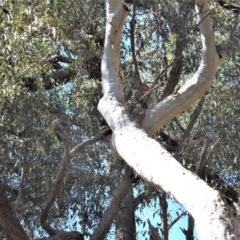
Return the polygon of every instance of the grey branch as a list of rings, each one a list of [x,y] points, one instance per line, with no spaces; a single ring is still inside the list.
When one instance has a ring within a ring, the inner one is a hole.
[[[54,132],[58,138],[60,142],[63,141],[67,140],[67,135],[65,130],[65,126],[66,127],[70,125],[66,122],[61,120],[56,120],[52,122],[52,128]]]

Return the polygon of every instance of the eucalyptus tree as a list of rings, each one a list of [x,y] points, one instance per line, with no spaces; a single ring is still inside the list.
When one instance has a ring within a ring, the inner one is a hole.
[[[236,206],[233,211],[226,203],[219,192],[214,190],[196,176],[182,167],[166,150],[150,137],[170,120],[190,106],[201,97],[210,87],[219,66],[231,56],[232,52],[225,46],[220,46],[216,49],[215,36],[210,17],[210,12],[208,2],[203,0],[196,1],[195,6],[198,24],[201,34],[203,48],[202,53],[202,59],[200,65],[191,80],[185,84],[173,95],[166,98],[158,103],[151,109],[142,116],[134,121],[124,106],[125,106],[122,81],[119,75],[119,70],[120,60],[119,55],[122,29],[129,11],[124,2],[119,0],[107,2],[107,18],[104,51],[101,68],[102,73],[103,91],[104,95],[101,99],[98,106],[99,110],[106,120],[112,131],[112,154],[118,159],[123,159],[145,180],[151,185],[164,190],[164,191],[175,199],[186,208],[195,220],[200,239],[212,238],[219,239],[237,239],[240,233],[239,228],[238,210]],[[233,48],[238,49],[240,32],[238,27],[233,34],[231,43]]]
[[[237,219],[226,216],[221,206],[226,206],[230,212],[237,210],[227,206],[226,200],[231,206],[238,203],[237,185],[239,187],[238,124],[238,62],[237,43],[238,6],[220,1],[210,2],[211,15],[216,37],[227,46],[217,44],[217,52],[206,1],[196,1],[197,12],[193,11],[194,3],[190,1],[126,1],[132,8],[130,12],[123,1],[107,1],[107,16],[105,12],[105,1],[86,1],[65,1],[19,2],[9,1],[1,5],[1,100],[0,104],[1,124],[1,207],[0,224],[11,239],[34,239],[49,235],[48,239],[81,239],[89,236],[93,239],[103,239],[114,235],[111,226],[115,218],[116,239],[136,239],[136,224],[143,221],[133,216],[139,204],[148,204],[153,199],[158,199],[160,212],[156,214],[162,223],[158,233],[148,219],[149,233],[154,239],[168,239],[169,230],[185,212],[173,219],[169,216],[167,205],[168,195],[183,205],[195,217],[199,237],[217,236],[223,240],[223,233],[205,228],[209,208],[217,195],[219,200],[215,218],[221,215],[237,224]],[[147,85],[150,90],[147,96],[149,110],[143,112],[131,96],[134,89],[143,84]],[[181,167],[167,152],[168,151],[186,168],[196,173],[212,187],[220,191],[221,195],[204,184],[198,178]],[[192,239],[193,220],[189,214],[189,226],[187,230],[181,229],[187,239]],[[238,233],[235,228],[228,231],[229,223],[220,222],[222,229],[229,235]],[[101,82],[103,86],[104,96],[99,105],[106,122],[97,111],[97,105],[101,95]],[[127,16],[121,40],[121,28],[114,28],[122,13],[124,17],[118,26],[123,27]],[[106,101],[108,94],[120,102],[112,105]],[[230,57],[234,59],[222,65],[216,75],[218,65]],[[190,107],[207,90],[209,90],[195,106]],[[100,66],[103,46],[105,50],[103,57],[101,75]],[[203,58],[199,69],[201,50],[203,45]],[[111,35],[112,29],[116,29],[117,37]],[[203,190],[196,191],[196,181]],[[104,47],[104,24],[107,24]],[[209,192],[204,200],[202,194],[205,190]],[[138,196],[133,197],[133,185]],[[217,81],[212,84],[215,73]],[[147,137],[152,136],[158,143]],[[217,220],[208,225],[218,224]],[[117,160],[113,160],[110,151]],[[199,207],[205,202],[207,206]],[[119,114],[115,119],[113,114]]]

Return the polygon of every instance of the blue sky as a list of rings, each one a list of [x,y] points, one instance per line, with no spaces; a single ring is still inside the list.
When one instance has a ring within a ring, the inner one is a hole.
[[[186,239],[181,230],[180,227],[186,229],[187,229],[187,224],[188,220],[187,216],[184,216],[176,223],[174,225],[171,229],[169,233],[169,240],[186,240]],[[136,211],[136,215],[140,217],[143,222],[147,222],[147,219],[149,219],[154,227],[157,227],[157,223],[160,223],[161,220],[160,220],[159,216],[155,215],[155,218],[153,218],[153,214],[157,209],[153,207],[145,207],[145,209],[140,213],[139,209]],[[180,214],[184,211],[182,207],[178,204],[172,200],[168,200],[168,211],[172,216],[172,220],[174,220],[177,216],[176,211]],[[148,231],[148,224],[146,223],[144,229],[142,223],[141,225],[137,225],[137,230],[138,234],[137,236],[137,240],[145,240],[147,236],[148,235],[142,236],[143,231]],[[194,236],[197,237],[196,229],[194,229]],[[197,239],[198,238],[194,239],[197,240]]]

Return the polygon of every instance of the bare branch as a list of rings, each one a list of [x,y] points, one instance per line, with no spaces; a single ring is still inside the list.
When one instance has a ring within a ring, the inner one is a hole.
[[[132,18],[130,22],[130,36],[131,50],[133,62],[134,68],[134,81],[138,84],[136,85],[141,86],[142,84],[142,83],[138,67],[137,59],[136,59],[135,42],[135,30],[136,18],[135,20],[136,14],[136,7],[135,0],[133,0],[133,11]]]
[[[63,142],[64,144],[64,155],[63,159],[61,163],[60,169],[57,175],[55,183],[49,198],[45,207],[42,212],[40,219],[41,224],[44,230],[50,235],[56,235],[57,231],[50,226],[51,225],[46,222],[48,214],[48,213],[60,192],[61,186],[63,182],[65,176],[67,172],[68,167],[70,163],[70,154],[69,156],[70,148],[70,144],[66,137],[62,132],[64,130],[60,129],[64,127],[59,123],[61,122],[57,120],[52,123],[55,132],[56,132]]]
[[[206,153],[207,155],[207,150],[210,144],[212,139],[210,138],[208,139],[207,139],[203,146],[199,161],[198,166],[197,164],[196,172],[199,177],[203,176],[202,175],[203,170],[206,164],[207,160]]]
[[[198,103],[196,107],[190,117],[190,122],[189,122],[187,127],[182,137],[182,142],[183,142],[189,137],[190,133],[200,114],[205,100],[205,97],[202,97],[202,98]]]
[[[186,239],[190,240],[194,240],[194,223],[195,223],[194,219],[189,212],[188,217],[188,228],[186,232]]]
[[[163,227],[162,228],[163,232],[163,236],[164,240],[168,240],[169,233],[168,228],[169,230],[168,225],[168,204],[166,199],[167,197],[167,195],[163,190],[162,194],[159,194],[159,198],[161,210],[161,218]]]
[[[178,222],[181,218],[187,214],[187,211],[185,211],[179,215],[177,216],[179,217],[175,218],[170,224],[169,223],[168,230],[172,229],[170,228],[173,227],[174,224]]]
[[[105,130],[96,136],[91,139],[88,140],[84,142],[79,144],[72,149],[69,154],[70,157],[72,158],[74,156],[80,151],[87,146],[96,142],[108,136],[112,133],[111,129],[107,129]]]
[[[190,81],[181,88],[175,95],[169,96],[159,103],[152,109],[147,112],[143,121],[142,126],[147,132],[150,136],[162,127],[168,122],[180,113],[189,107],[201,97],[207,90],[210,86],[216,73],[218,67],[221,63],[219,56],[216,50],[215,37],[211,21],[209,14],[209,6],[205,0],[198,0],[196,6],[197,17],[198,17],[200,23],[199,26],[201,33],[203,49],[203,54],[202,61],[197,71]]]
[[[70,164],[70,161],[73,156],[78,152],[88,145],[98,141],[112,132],[108,129],[103,132],[95,137],[80,144],[79,144],[70,151],[70,143],[66,136],[65,129],[63,128],[69,125],[65,122],[60,120],[56,120],[52,122],[52,126],[53,130],[60,139],[64,144],[64,155],[63,159],[61,163],[60,169],[57,175],[54,186],[51,193],[46,205],[42,212],[41,218],[40,219],[42,227],[48,232],[51,236],[60,234],[59,231],[58,231],[53,228],[46,222],[49,211],[53,205],[60,192],[61,187],[64,179],[67,173],[67,170]]]
[[[23,188],[24,177],[25,171],[23,166],[21,169],[20,183],[19,181],[18,194],[16,200],[15,205],[13,209],[15,211],[17,211],[22,202]]]
[[[125,170],[122,177],[123,179],[122,183],[120,184],[118,189],[114,194],[111,199],[106,211],[98,227],[97,228],[94,232],[90,239],[93,240],[100,240],[104,239],[106,234],[109,229],[110,226],[115,218],[116,217],[121,205],[122,201],[126,195],[127,192],[129,188],[129,184],[131,183],[131,179],[129,178],[129,174],[131,171],[130,167],[126,164],[125,165]]]
[[[159,100],[157,101],[161,101],[168,96],[172,94],[175,88],[179,81],[181,75],[183,63],[183,51],[186,46],[187,40],[182,38],[181,34],[178,34],[176,42],[175,54],[174,55],[173,65],[169,75],[169,77],[163,89]]]

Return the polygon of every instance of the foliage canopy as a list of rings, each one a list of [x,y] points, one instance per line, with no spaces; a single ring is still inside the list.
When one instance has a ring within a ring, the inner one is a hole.
[[[104,41],[105,11],[105,1],[100,0],[92,2],[85,0],[77,1],[73,0],[63,1],[52,0],[34,1],[9,1],[0,6],[0,132],[0,157],[1,181],[10,202],[13,206],[21,188],[23,192],[20,205],[16,212],[30,238],[42,237],[46,234],[41,227],[40,216],[50,194],[63,155],[61,144],[51,128],[51,123],[58,118],[69,123],[67,130],[72,146],[91,138],[107,128],[97,110],[97,105],[101,95],[101,81],[100,64]],[[151,88],[157,86],[148,99],[150,107],[183,85],[196,70],[200,60],[201,44],[191,1],[152,1],[136,1],[136,10],[133,6],[124,29],[121,48],[121,76],[125,86],[125,96],[130,111],[134,105],[131,97],[133,90],[141,80]],[[188,169],[195,171],[203,148],[210,139],[208,147],[207,180],[212,187],[223,188],[215,182],[218,175],[239,193],[239,158],[240,124],[239,53],[236,53],[233,59],[222,65],[218,72],[213,85],[201,101],[168,123],[155,137]],[[48,215],[55,228],[84,232],[84,236],[90,236],[101,220],[111,195],[109,173],[114,162],[109,149],[108,136],[102,140],[86,147],[73,158],[59,196]],[[216,1],[210,1],[212,19],[218,42],[227,42],[239,21],[239,13],[225,9]],[[141,180],[135,187],[136,194],[141,195],[141,207],[151,203],[158,193]],[[189,126],[197,106],[200,110],[193,127]],[[172,90],[164,91],[170,79],[174,83]],[[159,217],[159,210],[154,216]],[[163,134],[169,136],[167,141]],[[186,134],[189,127],[191,132]],[[173,147],[172,142],[178,143]]]

